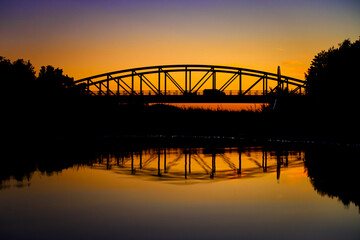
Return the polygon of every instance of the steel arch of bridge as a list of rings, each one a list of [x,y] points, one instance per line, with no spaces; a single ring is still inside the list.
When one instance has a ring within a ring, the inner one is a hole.
[[[147,95],[193,95],[202,94],[201,89],[207,81],[211,81],[213,90],[224,92],[233,82],[238,81],[238,89],[234,95],[244,96],[249,95],[267,95],[275,92],[278,90],[286,91],[295,94],[301,94],[305,93],[306,85],[305,81],[286,76],[281,76],[280,74],[272,73],[250,69],[224,66],[184,64],[182,65],[165,65],[134,68],[100,74],[75,81],[75,85],[82,85],[85,89],[85,93],[89,95],[104,95],[108,96],[115,95],[146,95],[143,86],[146,85],[148,89]],[[230,78],[218,88],[217,73],[225,73],[230,74]],[[243,76],[250,76],[255,78],[254,83],[249,87],[243,90]],[[183,79],[177,81],[171,74],[178,72],[184,72]],[[205,73],[200,79],[196,80],[192,79],[192,73],[199,72]],[[275,81],[277,86],[271,89],[268,85],[268,81]],[[254,92],[253,88],[259,84],[262,84],[262,90]],[[148,75],[152,75],[157,74],[157,80],[153,81],[149,80]],[[172,92],[167,89],[169,84],[175,86],[177,90]],[[110,82],[116,82],[116,90],[110,88]],[[139,89],[134,88],[136,81],[138,81]],[[90,90],[90,87],[97,89],[97,91]]]

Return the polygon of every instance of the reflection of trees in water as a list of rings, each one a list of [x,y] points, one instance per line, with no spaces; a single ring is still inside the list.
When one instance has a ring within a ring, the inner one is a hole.
[[[7,182],[12,179],[16,181],[15,186],[19,187],[28,186],[31,182],[31,178],[35,171],[39,171],[43,175],[51,176],[55,173],[58,173],[65,169],[73,167],[75,165],[88,165],[91,160],[91,156],[85,153],[81,155],[74,151],[60,149],[52,150],[43,148],[45,149],[24,149],[19,153],[15,151],[13,152],[8,151],[7,153],[1,161],[0,174],[0,189],[10,187]]]
[[[306,151],[305,154],[305,165],[307,172],[312,184],[317,192],[322,195],[327,195],[332,198],[335,197],[339,198],[345,206],[349,206],[351,202],[360,208],[359,176],[360,158],[360,153],[359,149],[352,149],[348,148],[344,149],[340,148],[314,148]]]

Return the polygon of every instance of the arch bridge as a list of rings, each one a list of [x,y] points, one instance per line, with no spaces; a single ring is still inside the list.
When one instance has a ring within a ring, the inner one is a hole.
[[[118,97],[120,101],[132,101],[137,100],[145,102],[163,102],[174,103],[179,102],[183,103],[188,102],[268,102],[280,95],[291,96],[303,96],[306,90],[306,81],[286,76],[281,76],[279,68],[277,73],[273,73],[250,69],[234,67],[210,65],[204,65],[184,64],[182,65],[165,65],[135,68],[128,69],[105,73],[89,77],[75,81],[76,85],[82,86],[85,95],[100,96],[114,96]]]

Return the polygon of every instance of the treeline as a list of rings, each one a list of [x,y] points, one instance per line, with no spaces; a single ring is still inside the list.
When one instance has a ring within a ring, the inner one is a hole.
[[[49,138],[55,138],[60,135],[65,135],[70,134],[73,129],[73,121],[76,121],[82,114],[81,100],[80,96],[82,91],[81,87],[74,84],[74,79],[64,74],[62,69],[54,67],[50,65],[41,67],[37,75],[35,69],[29,60],[18,59],[12,62],[8,59],[4,57],[0,57],[0,73],[2,89],[2,101],[3,130],[2,137],[12,143],[19,143],[31,139],[35,142],[40,139]]]
[[[37,77],[33,66],[29,60],[25,62],[22,58],[12,62],[4,57],[0,56],[0,74],[2,85],[4,89],[3,93],[10,97],[15,97],[19,98],[26,97],[35,97],[41,95],[59,96],[64,95],[78,95],[81,90],[79,86],[74,85],[74,79],[64,74],[62,69],[56,68],[50,65],[41,67]]]

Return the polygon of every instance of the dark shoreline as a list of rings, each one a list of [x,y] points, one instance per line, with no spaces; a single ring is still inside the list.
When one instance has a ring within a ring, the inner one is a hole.
[[[62,98],[54,97],[45,101],[41,99],[30,99],[5,110],[5,129],[2,137],[6,141],[5,145],[48,145],[62,143],[66,145],[91,145],[96,142],[100,144],[113,141],[127,144],[129,140],[135,144],[142,142],[186,142],[210,144],[229,144],[246,143],[267,144],[282,143],[306,145],[325,145],[360,147],[360,130],[357,120],[357,112],[353,110],[340,112],[333,109],[319,109],[311,98],[306,102],[292,102],[279,100],[276,108],[269,107],[260,111],[236,111],[193,109],[182,109],[177,107],[166,105],[121,104],[111,98],[92,98],[84,97]]]

